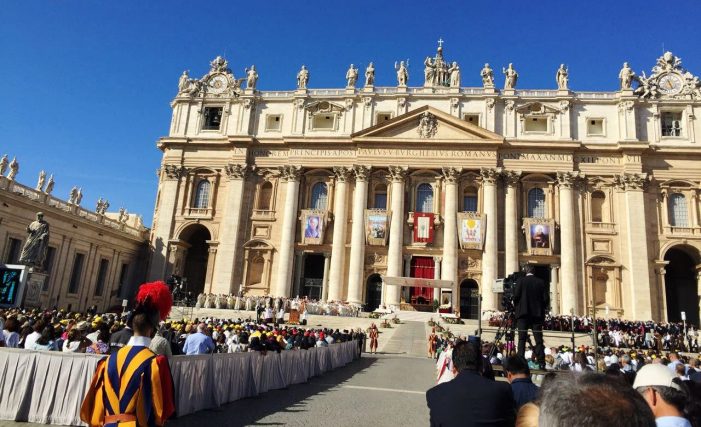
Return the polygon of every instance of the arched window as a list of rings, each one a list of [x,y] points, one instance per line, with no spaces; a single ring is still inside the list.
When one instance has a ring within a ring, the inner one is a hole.
[[[532,188],[528,193],[527,216],[533,218],[543,218],[546,216],[545,201],[545,195],[544,191],[540,188]]]
[[[325,210],[327,209],[327,198],[328,200],[327,192],[327,188],[326,184],[322,182],[317,182],[312,188],[310,208],[312,209]]]
[[[600,191],[596,191],[591,194],[591,222],[604,222],[604,215],[603,217],[604,209],[604,205],[606,201],[606,197],[604,193]]]
[[[378,209],[387,209],[387,186],[384,184],[379,184],[374,188],[374,193],[373,208]]]
[[[427,183],[422,183],[417,187],[417,191],[415,211],[418,212],[433,212],[433,189],[431,185]]]
[[[477,212],[478,201],[477,190],[473,187],[466,187],[463,192],[463,212]]]
[[[271,182],[267,181],[261,185],[259,189],[258,204],[258,210],[270,210],[271,206],[273,187]]]
[[[197,184],[194,201],[194,208],[199,209],[204,209],[209,207],[210,189],[211,185],[208,180],[203,179]]]
[[[670,226],[677,227],[688,227],[688,210],[686,197],[680,193],[674,193],[669,196],[668,205],[668,217]]]

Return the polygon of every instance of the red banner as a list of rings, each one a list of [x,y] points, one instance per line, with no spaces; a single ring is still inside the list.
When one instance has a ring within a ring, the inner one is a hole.
[[[430,213],[414,212],[413,241],[419,243],[432,243],[434,238],[434,214]]]

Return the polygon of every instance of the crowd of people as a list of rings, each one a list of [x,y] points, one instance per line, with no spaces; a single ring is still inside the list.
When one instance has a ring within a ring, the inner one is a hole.
[[[365,332],[361,330],[318,328],[308,328],[274,323],[272,319],[227,319],[208,318],[200,319],[162,322],[150,346],[154,353],[166,356],[217,353],[230,353],[252,351],[278,351],[322,347],[357,339],[359,347],[364,346]],[[15,309],[0,310],[0,347],[22,348],[30,350],[59,351],[77,353],[112,354],[127,344],[134,333],[128,324],[130,313],[114,314],[77,313],[60,310],[25,310]]]
[[[532,376],[533,361],[516,355],[513,350],[507,355],[502,354],[503,347],[493,351],[490,343],[482,344],[476,336],[466,340],[451,340],[438,348],[437,386],[428,391],[426,397],[430,411],[431,425],[556,426],[669,426],[692,427],[701,426],[701,369],[698,357],[686,358],[673,351],[662,356],[644,356],[631,350],[607,350],[606,355],[595,355],[583,348],[574,351],[564,348],[546,350],[549,372]],[[497,376],[504,376],[507,382],[495,380]],[[541,383],[536,385],[532,378]]]
[[[290,310],[297,310],[302,314],[357,317],[361,311],[359,306],[339,301],[324,302],[304,297],[287,298],[266,296],[245,296],[241,295],[201,293],[196,297],[195,308],[223,309],[253,311],[259,312],[269,310],[276,316],[282,308],[286,313]]]
[[[658,352],[667,351],[683,351],[696,352],[700,351],[701,333],[694,325],[687,324],[685,328],[683,323],[668,323],[649,321],[635,321],[619,319],[596,319],[598,345],[604,347],[657,350]],[[591,334],[594,323],[591,317],[584,317],[561,315],[555,316],[546,314],[543,324],[543,330],[560,331]],[[505,312],[492,312],[488,314],[488,325],[495,327],[502,325],[505,316]]]

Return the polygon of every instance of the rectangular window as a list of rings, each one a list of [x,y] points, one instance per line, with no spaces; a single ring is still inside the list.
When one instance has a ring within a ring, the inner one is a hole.
[[[122,291],[125,287],[127,284],[128,276],[129,264],[125,263],[121,265],[121,267],[118,286],[118,294],[122,296]]]
[[[43,269],[47,274],[51,275],[52,270],[54,262],[56,252],[56,248],[50,246],[47,251],[46,257],[44,261]],[[47,277],[43,284],[42,291],[48,291],[50,278],[51,277]]]
[[[477,196],[475,195],[465,195],[463,199],[463,208],[465,212],[477,212]]]
[[[382,112],[384,113],[377,113],[376,118],[376,124],[382,123],[386,121],[388,121],[392,118],[392,114],[390,113],[386,113]]]
[[[101,259],[99,266],[97,281],[95,289],[95,296],[102,296],[104,289],[105,282],[107,278],[108,271],[109,265],[109,261],[106,259]]]
[[[474,125],[479,126],[479,114],[469,113],[463,115],[463,120]]]
[[[385,192],[376,192],[374,195],[374,202],[373,207],[376,209],[386,209],[387,207],[387,193]]]
[[[661,115],[661,120],[662,136],[667,137],[677,137],[681,136],[682,130],[681,123],[682,117],[682,113],[672,112],[663,112]]]
[[[203,130],[219,130],[221,123],[223,108],[221,107],[204,107],[203,119],[204,118]]]
[[[84,259],[85,255],[80,253],[76,253],[75,256],[69,284],[68,293],[70,294],[74,294],[78,292],[78,288],[80,284]]]
[[[334,130],[335,116],[333,115],[318,114],[313,117],[312,121],[312,125],[313,129],[318,130]]]
[[[268,131],[281,131],[281,126],[282,116],[280,115],[267,115],[266,117],[265,126],[265,130]]]
[[[603,119],[587,119],[587,136],[604,136],[604,123]]]
[[[16,264],[19,260],[22,245],[22,241],[18,239],[13,238],[9,238],[8,245],[7,255],[5,261],[8,264]]]
[[[548,129],[548,119],[545,117],[526,117],[523,122],[524,124],[524,132],[543,133],[547,133]]]

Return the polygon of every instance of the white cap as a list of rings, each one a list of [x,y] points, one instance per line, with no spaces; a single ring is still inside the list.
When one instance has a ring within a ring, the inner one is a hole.
[[[637,374],[633,386],[634,388],[652,386],[657,386],[670,387],[680,391],[682,391],[681,387],[673,381],[677,376],[666,366],[662,364],[649,364],[642,367]]]
[[[607,356],[604,357],[604,361],[606,365],[606,366],[610,366],[611,364],[611,357],[607,355]]]
[[[615,355],[611,355],[610,362],[611,360],[611,364],[619,363],[619,358],[614,354]]]

